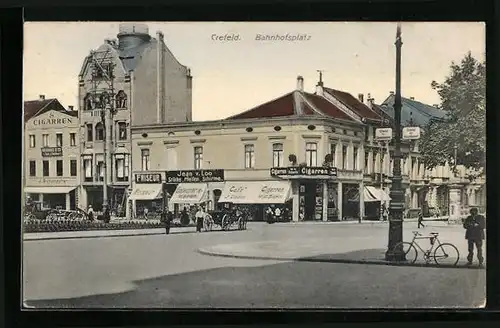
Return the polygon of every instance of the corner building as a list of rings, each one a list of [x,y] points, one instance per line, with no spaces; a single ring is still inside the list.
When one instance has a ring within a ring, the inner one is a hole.
[[[213,208],[217,208],[220,199],[232,191],[251,189],[251,185],[256,184],[263,190],[280,189],[290,194],[276,197],[288,200],[293,220],[341,220],[345,218],[365,217],[365,200],[366,188],[377,189],[370,174],[383,168],[378,161],[369,161],[372,157],[380,155],[373,141],[374,129],[383,124],[385,117],[371,108],[360,99],[341,91],[324,87],[322,81],[318,82],[315,93],[304,92],[302,77],[298,77],[296,89],[280,97],[227,119],[215,121],[136,125],[132,127],[132,160],[134,173],[140,175],[150,172],[159,175],[163,172],[187,171],[205,174],[216,170],[225,172],[223,181],[205,183],[206,187],[198,190],[205,190]],[[255,204],[255,200],[249,195],[240,195],[240,203]],[[170,195],[182,184],[171,184],[164,180]],[[326,154],[330,154],[333,160],[327,168],[324,164]],[[141,185],[135,184],[132,189],[138,189]],[[383,195],[380,190],[373,194]]]
[[[79,196],[77,190],[79,183],[79,133],[78,112],[73,110],[66,110],[57,99],[45,99],[45,95],[40,95],[38,100],[24,102],[24,152],[23,157],[24,177],[23,181],[25,197],[29,196],[31,200],[41,202],[46,207],[72,210],[76,208]]]
[[[129,188],[132,180],[132,167],[131,126],[136,125],[151,124],[178,123],[192,121],[191,101],[192,97],[191,86],[192,77],[188,68],[180,64],[165,44],[163,32],[156,32],[156,39],[149,35],[149,29],[145,24],[126,23],[120,24],[117,40],[107,40],[84,60],[79,77],[79,101],[81,149],[81,183],[79,204],[83,209],[91,205],[98,210],[102,208],[105,167],[108,179],[108,201],[112,210],[123,209],[116,215],[124,216],[129,207],[127,201]],[[101,111],[112,106],[115,111],[112,118],[112,126],[104,128],[101,119]],[[96,66],[107,68],[109,64],[113,65],[113,74],[95,75]],[[105,130],[110,131],[107,146],[107,158],[104,158],[104,138]],[[105,104],[103,99],[111,99]]]

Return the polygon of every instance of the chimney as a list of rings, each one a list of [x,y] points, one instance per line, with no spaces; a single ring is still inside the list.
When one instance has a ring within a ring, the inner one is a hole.
[[[39,101],[44,101],[45,99],[45,95],[39,95]]]
[[[433,107],[438,108],[439,108],[439,105],[437,104],[433,104]]]
[[[69,104],[68,109],[69,111],[73,111],[74,110],[74,106],[70,105]]]
[[[164,35],[161,31],[157,31],[156,33],[157,39],[158,40],[162,42],[164,41]]]
[[[414,97],[410,97],[410,100],[415,100],[415,98]]]
[[[358,100],[362,103],[364,103],[364,95],[361,93],[359,93],[358,96]]]
[[[394,91],[390,91],[390,95],[393,96],[394,95]]]
[[[304,82],[303,77],[299,75],[297,78],[297,91],[304,91]]]

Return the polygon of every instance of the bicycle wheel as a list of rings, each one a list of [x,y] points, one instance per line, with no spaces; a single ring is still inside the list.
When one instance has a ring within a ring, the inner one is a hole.
[[[417,250],[413,244],[408,242],[401,242],[397,244],[396,244],[394,248],[396,250],[401,247],[402,248],[405,255],[406,261],[409,263],[415,263],[416,260],[418,255],[418,251]]]
[[[457,248],[452,244],[448,243],[442,243],[435,249],[434,254],[434,260],[437,265],[449,265],[453,266],[457,265],[457,264],[459,260],[459,252]]]

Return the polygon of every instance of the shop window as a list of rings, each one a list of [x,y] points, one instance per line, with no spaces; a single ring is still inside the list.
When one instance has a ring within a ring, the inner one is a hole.
[[[43,162],[43,176],[45,177],[49,176],[49,161],[45,160]]]
[[[353,149],[353,170],[358,170],[358,149],[359,148],[355,147]]]
[[[42,135],[43,147],[49,147],[49,136],[48,134],[44,134]]]
[[[70,146],[76,146],[76,133],[70,133]]]
[[[141,152],[142,170],[145,171],[149,170],[150,168],[150,150],[148,149],[142,149]]]
[[[98,181],[104,181],[104,175],[105,171],[104,162],[104,155],[96,155],[96,177]]]
[[[283,148],[283,144],[281,143],[275,143],[277,144],[273,144],[273,167],[280,167],[284,165]]]
[[[56,136],[56,147],[62,147],[63,145],[63,137],[62,133],[57,133]]]
[[[87,182],[91,182],[93,179],[93,159],[90,157],[85,157],[83,161],[84,167],[84,171],[85,181]]]
[[[347,161],[348,163],[347,150],[348,149],[346,145],[343,145],[342,148],[342,169],[346,169],[348,168]]]
[[[202,169],[203,165],[203,147],[201,146],[197,146],[195,147],[194,148],[194,169],[199,170],[197,169]]]
[[[36,161],[33,161],[33,160],[29,162],[29,174],[31,177],[35,177],[36,175]]]
[[[317,143],[308,143],[310,142],[306,143],[306,162],[307,166],[313,167],[317,166]]]
[[[70,160],[70,176],[77,176],[77,160]]]
[[[29,135],[29,142],[30,148],[35,148],[36,146],[36,140],[35,135]]]
[[[124,182],[128,181],[129,172],[129,168],[128,155],[124,154],[118,154],[116,155],[115,156],[115,170],[116,180],[120,182]]]
[[[255,158],[254,145],[249,144],[244,146],[245,158],[245,167],[246,169],[255,167]]]
[[[127,140],[127,126],[125,122],[118,122],[118,139],[121,140]]]
[[[61,160],[57,160],[56,163],[56,175],[59,176],[63,176],[63,161]]]
[[[91,123],[90,123],[86,125],[87,133],[86,131],[87,136],[87,140],[88,142],[92,142],[93,140],[93,127]]]
[[[96,141],[100,141],[104,140],[104,125],[101,123],[103,122],[98,122],[95,127],[95,139]]]

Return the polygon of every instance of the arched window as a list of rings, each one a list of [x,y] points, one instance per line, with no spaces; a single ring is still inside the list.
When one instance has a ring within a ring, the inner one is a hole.
[[[126,93],[122,90],[119,90],[116,96],[116,108],[119,109],[123,109],[127,108],[127,97]]]
[[[93,102],[92,95],[89,93],[87,93],[84,98],[84,110],[92,110],[93,108]]]
[[[103,122],[98,122],[95,127],[95,139],[96,141],[100,141],[104,140],[104,127],[102,123]]]

